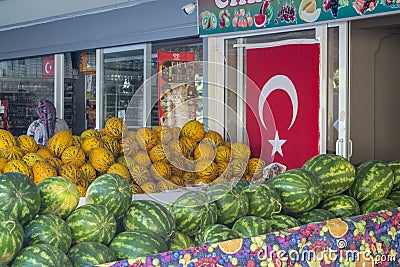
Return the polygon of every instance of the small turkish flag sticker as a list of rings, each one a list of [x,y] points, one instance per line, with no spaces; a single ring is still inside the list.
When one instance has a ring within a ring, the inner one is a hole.
[[[54,58],[52,57],[48,57],[50,58],[44,58],[42,61],[42,76],[45,78],[54,77]]]

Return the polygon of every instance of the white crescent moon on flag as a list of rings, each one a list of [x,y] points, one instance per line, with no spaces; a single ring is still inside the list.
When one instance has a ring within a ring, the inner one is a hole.
[[[46,62],[45,67],[45,71],[46,73],[50,73],[51,68],[52,68],[51,64],[48,62]],[[48,68],[49,66],[50,70]]]
[[[263,114],[263,110],[264,104],[267,100],[268,96],[275,90],[282,90],[286,92],[290,98],[292,105],[292,120],[290,126],[287,128],[290,129],[295,121],[297,116],[298,106],[298,100],[296,88],[292,82],[287,76],[283,75],[276,75],[267,81],[263,87],[259,99],[258,104],[258,108],[259,116],[264,127],[267,129],[264,121]]]

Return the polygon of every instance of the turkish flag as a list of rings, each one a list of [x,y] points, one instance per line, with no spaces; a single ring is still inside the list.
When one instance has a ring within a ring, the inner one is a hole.
[[[318,43],[305,44],[298,43],[262,48],[246,49],[246,129],[250,147],[252,151],[252,157],[261,157],[267,162],[277,162],[286,165],[288,169],[299,168],[310,158],[318,154],[320,137],[319,123],[320,89],[319,83],[320,47]]]
[[[55,77],[54,76],[54,57],[50,57],[46,58],[43,58],[42,61],[42,77],[47,78]]]

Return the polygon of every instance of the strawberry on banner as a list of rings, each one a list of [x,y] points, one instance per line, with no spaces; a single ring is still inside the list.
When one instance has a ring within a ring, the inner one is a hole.
[[[283,163],[288,169],[299,168],[312,156],[319,154],[319,143],[320,137],[319,124],[320,90],[319,83],[320,45],[316,43],[297,43],[261,48],[246,48],[246,129],[253,157],[261,157],[268,161]]]

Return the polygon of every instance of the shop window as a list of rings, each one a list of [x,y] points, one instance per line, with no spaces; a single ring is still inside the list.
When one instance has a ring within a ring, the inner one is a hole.
[[[25,134],[30,123],[37,119],[36,104],[40,99],[46,99],[54,102],[54,58],[51,54],[37,57],[0,61],[0,128],[9,130],[15,136],[19,136]]]
[[[191,116],[202,123],[203,121],[203,70],[202,66],[203,56],[203,45],[201,39],[196,38],[192,40],[186,40],[183,42],[168,42],[156,43],[152,45],[151,69],[152,79],[152,103],[157,103],[152,107],[151,122],[151,126],[158,126],[160,118],[163,119],[170,109],[176,111],[170,116],[172,120],[171,125],[180,126],[188,120],[188,115],[181,116],[178,106],[183,103],[187,104],[188,109],[193,109],[193,112],[187,111],[195,116]],[[171,65],[171,72],[177,71],[181,72],[182,67],[186,68],[179,81],[176,79],[172,79],[164,85],[175,88],[174,90],[180,90],[180,95],[179,99],[173,97],[174,93],[171,93],[171,99],[163,99],[169,97],[162,94],[159,87],[157,76],[159,63],[158,52],[160,51],[173,52],[187,52],[195,61],[181,64]],[[158,104],[160,100],[166,100],[164,101],[172,104],[164,109],[163,107],[159,108]],[[182,77],[185,77],[187,82],[182,83]],[[162,112],[164,116],[160,116],[160,111]]]
[[[328,81],[327,90],[328,90],[327,97],[327,138],[326,136],[327,144],[327,153],[336,154],[336,141],[338,138],[338,115],[339,93],[339,31],[339,27],[328,28],[328,72],[327,77]]]

